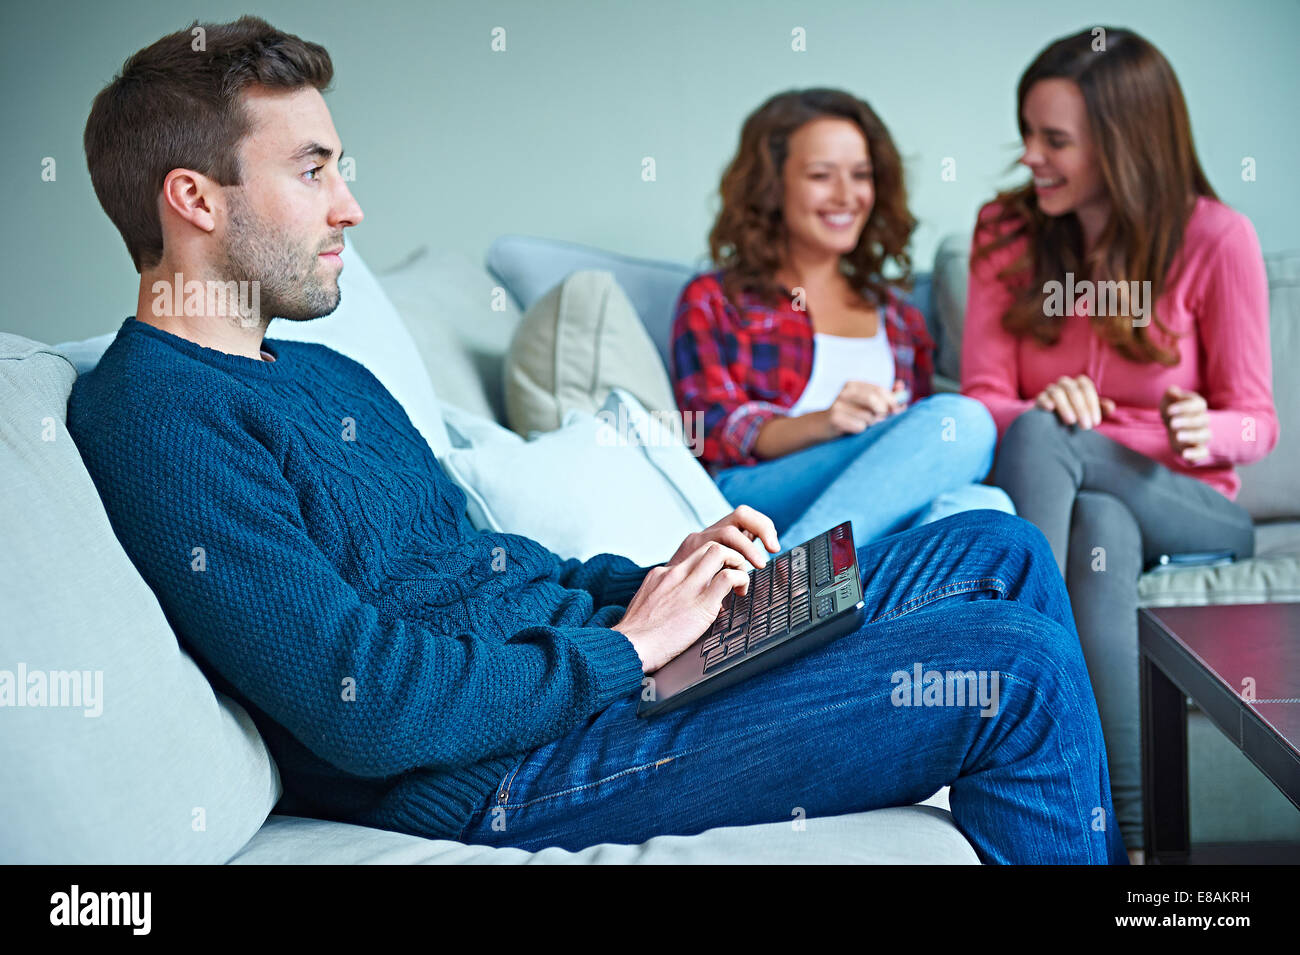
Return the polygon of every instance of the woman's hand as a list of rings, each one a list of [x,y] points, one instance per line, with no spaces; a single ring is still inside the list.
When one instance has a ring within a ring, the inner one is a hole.
[[[1170,445],[1175,454],[1189,463],[1205,459],[1209,454],[1208,444],[1212,436],[1207,401],[1197,393],[1171,385],[1161,398],[1160,413],[1168,433]]]
[[[868,382],[850,381],[844,386],[830,408],[793,417],[781,416],[773,418],[763,424],[753,446],[753,454],[762,461],[777,458],[850,434],[860,433],[872,424],[907,409],[906,389],[901,381],[896,381],[892,393]]]
[[[1057,381],[1047,386],[1034,400],[1036,406],[1045,410],[1054,411],[1061,422],[1067,425],[1077,424],[1085,429],[1091,429],[1101,422],[1103,417],[1114,413],[1116,405],[1112,399],[1100,397],[1092,380],[1086,374],[1073,377],[1063,376]]]
[[[878,385],[861,381],[848,381],[830,407],[823,412],[815,413],[823,416],[823,426],[828,440],[847,434],[858,434],[873,424],[903,410],[905,406],[900,400],[901,382],[895,382],[894,391],[887,391]]]

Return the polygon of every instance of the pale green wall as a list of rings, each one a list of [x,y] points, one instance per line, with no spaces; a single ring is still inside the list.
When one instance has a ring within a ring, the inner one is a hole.
[[[1099,23],[1130,26],[1156,42],[1171,60],[1184,86],[1203,163],[1220,196],[1253,219],[1265,250],[1300,247],[1296,42],[1300,35],[1300,3],[1288,0],[1056,3],[1049,0],[794,3],[705,0],[643,2],[265,2],[261,3],[83,2],[45,4],[4,0],[0,32],[4,236],[0,240],[7,304],[0,329],[52,342],[109,331],[134,309],[136,277],[123,245],[93,196],[80,143],[91,98],[130,53],[192,19],[225,20],[249,11],[328,47],[336,65],[335,91],[327,98],[348,153],[358,158],[355,191],[367,218],[351,235],[374,268],[387,268],[419,244],[461,249],[480,261],[491,238],[510,231],[557,237],[638,255],[690,260],[703,253],[719,174],[732,152],[743,117],[767,95],[793,86],[841,85],[872,102],[908,158],[913,210],[922,224],[915,237],[915,258],[926,267],[941,235],[969,231],[974,211],[992,192],[1015,153],[1014,84],[1033,54],[1055,37]],[[507,53],[491,53],[489,32],[495,25],[507,28]],[[808,52],[790,51],[791,29],[806,28]],[[57,159],[57,181],[41,182],[41,159]],[[658,180],[641,181],[643,156],[656,158]],[[1241,181],[1244,156],[1257,160],[1257,182]],[[941,160],[957,160],[957,181],[941,181]]]

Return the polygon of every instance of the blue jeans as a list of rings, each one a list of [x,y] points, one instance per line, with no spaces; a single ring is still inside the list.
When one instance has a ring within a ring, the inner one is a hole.
[[[938,393],[858,434],[839,438],[778,458],[726,470],[715,476],[718,487],[732,505],[748,504],[770,517],[789,546],[800,543],[847,519],[851,520],[856,543],[861,544],[968,509],[989,508],[1015,514],[1014,506],[1004,490],[980,484],[992,467],[997,427],[981,402],[959,395]]]
[[[614,703],[568,734],[522,755],[459,836],[464,842],[529,849],[558,846],[573,850],[603,842],[634,844],[662,834],[695,834],[710,828],[811,818],[913,804],[949,784],[952,818],[983,861],[1005,863],[1128,863],[1113,817],[1107,763],[1099,720],[1061,575],[1043,535],[1028,522],[996,511],[970,511],[860,547],[866,622],[859,630],[802,657],[656,718],[637,719],[635,695]],[[899,679],[919,666],[924,671],[983,671],[998,689],[996,706],[926,704]]]

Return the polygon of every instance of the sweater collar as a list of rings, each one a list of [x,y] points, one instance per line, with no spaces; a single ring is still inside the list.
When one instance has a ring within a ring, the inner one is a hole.
[[[240,377],[249,378],[272,379],[290,376],[292,361],[289,357],[282,341],[265,338],[260,348],[274,357],[275,361],[257,360],[203,346],[139,320],[134,316],[128,316],[122,324],[119,335],[135,334],[147,336],[159,341],[186,356]]]

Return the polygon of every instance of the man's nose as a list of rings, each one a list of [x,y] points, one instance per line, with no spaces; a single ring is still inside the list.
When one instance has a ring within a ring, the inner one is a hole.
[[[363,211],[348,187],[340,181],[341,196],[335,206],[335,212],[332,218],[334,223],[342,227],[357,226],[364,218]]]

